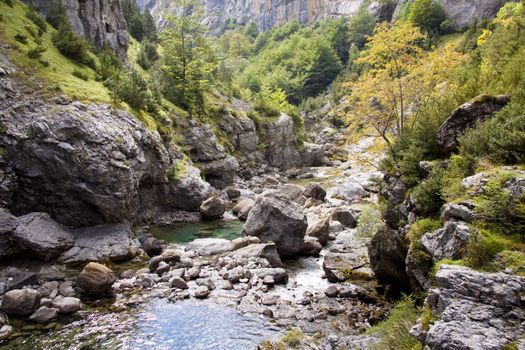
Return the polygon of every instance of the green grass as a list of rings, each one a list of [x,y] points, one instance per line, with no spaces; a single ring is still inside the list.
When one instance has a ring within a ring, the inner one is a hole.
[[[47,31],[42,36],[42,46],[47,49],[42,54],[41,60],[50,63],[47,68],[37,60],[28,57],[27,52],[37,46],[31,34],[25,27],[32,28],[37,31],[36,25],[29,19],[25,15],[28,9],[26,5],[17,0],[15,0],[13,8],[0,1],[0,13],[4,14],[4,20],[0,22],[0,40],[12,46],[8,53],[10,60],[17,65],[19,69],[17,75],[26,82],[30,83],[35,75],[42,80],[53,95],[58,91],[71,98],[87,102],[113,103],[108,90],[101,82],[95,81],[96,74],[92,69],[75,63],[62,55],[53,44],[52,37],[56,30],[47,24]],[[25,35],[28,39],[28,44],[23,44],[15,40],[16,35]],[[75,71],[80,72],[90,80],[86,81],[73,75]],[[39,84],[35,84],[36,89]]]

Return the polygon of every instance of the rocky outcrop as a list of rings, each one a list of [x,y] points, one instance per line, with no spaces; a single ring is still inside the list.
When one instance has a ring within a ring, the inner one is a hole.
[[[446,223],[444,227],[433,232],[427,233],[422,237],[421,242],[422,244],[430,254],[435,262],[446,258],[451,259],[460,259],[463,255],[466,249],[466,248],[470,234],[470,228],[464,223],[451,221]]]
[[[287,169],[301,165],[301,156],[296,144],[297,138],[294,128],[294,124],[292,118],[284,114],[283,114],[275,121],[266,122],[262,124],[262,140],[265,144],[264,157],[269,165],[283,169]]]
[[[437,320],[426,329],[420,324],[411,331],[421,341],[432,350],[439,350],[443,349],[460,350],[470,349],[493,350],[502,349],[506,345],[519,339],[525,331],[525,307],[523,297],[525,290],[525,279],[518,276],[501,273],[483,273],[459,266],[442,265],[436,275],[437,288],[430,290],[426,301]]]
[[[127,31],[127,25],[119,0],[63,0],[62,2],[69,20],[75,33],[80,36],[84,37],[96,47],[100,49],[105,45],[110,46],[120,58],[127,62],[127,51],[130,40]],[[46,15],[49,9],[50,0],[24,0],[27,4],[36,8],[42,13]]]
[[[248,236],[255,236],[260,238],[262,242],[274,242],[277,246],[277,250],[281,256],[291,256],[299,254],[301,251],[307,226],[307,220],[302,208],[287,197],[277,193],[268,192],[261,195],[257,198],[245,224],[243,230],[243,235]]]
[[[458,137],[470,128],[474,127],[478,123],[482,122],[490,117],[496,112],[502,109],[509,101],[509,97],[505,95],[493,96],[481,95],[457,108],[441,126],[436,133],[436,141],[438,145],[449,150],[454,150],[458,145]]]
[[[159,135],[148,131],[139,121],[126,111],[116,110],[107,105],[93,104],[89,105],[60,98],[54,103],[45,102],[38,96],[21,92],[14,81],[4,76],[0,85],[0,121],[4,127],[0,137],[0,146],[3,150],[0,165],[5,180],[9,179],[15,186],[0,186],[1,197],[14,214],[21,215],[31,212],[46,212],[59,222],[73,227],[129,221],[133,223],[153,218],[163,213],[175,210],[196,210],[213,192],[211,187],[201,179],[197,169],[182,162],[182,154],[171,144],[163,144]],[[176,167],[185,168],[174,178],[168,175]]]

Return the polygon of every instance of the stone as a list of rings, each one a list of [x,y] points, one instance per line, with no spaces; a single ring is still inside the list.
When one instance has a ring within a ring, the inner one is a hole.
[[[90,294],[98,295],[102,295],[110,293],[113,283],[117,280],[112,271],[112,270],[105,266],[94,262],[90,262],[92,263],[87,264],[77,278],[77,286],[85,291]]]
[[[188,285],[185,280],[179,277],[173,277],[170,281],[170,285],[172,288],[176,288],[183,289],[183,290],[188,289]]]
[[[46,213],[31,213],[18,218],[18,225],[13,234],[12,239],[22,247],[34,253],[40,258],[46,260],[50,260],[57,257],[62,252],[72,247],[74,242],[74,237],[69,230],[55,221]]]
[[[16,244],[13,239],[13,233],[17,226],[18,226],[18,222],[17,218],[5,209],[0,208],[0,259],[7,258],[19,254],[21,251],[21,247]]]
[[[238,267],[233,268],[223,275],[223,278],[227,279],[230,283],[237,283],[242,279],[244,278],[244,271],[242,267],[240,266],[236,266]]]
[[[230,200],[239,198],[241,196],[241,192],[238,188],[231,186],[230,186],[226,188],[226,192],[228,197]]]
[[[13,328],[11,326],[7,325],[2,325],[4,326],[0,327],[0,341],[7,340],[14,332]]]
[[[453,259],[460,259],[466,251],[466,247],[470,236],[470,229],[464,222],[447,222],[444,227],[433,232],[425,233],[421,239],[422,244],[430,254],[435,262],[446,258]]]
[[[273,242],[277,245],[277,250],[281,256],[291,256],[299,254],[301,252],[307,225],[306,217],[302,208],[287,197],[281,194],[268,192],[259,196],[256,200],[243,229],[243,236],[255,236],[261,239],[262,242]]]
[[[76,312],[80,310],[82,305],[81,300],[77,298],[73,297],[64,297],[62,298],[57,298],[53,303],[53,305],[57,308],[58,308],[59,313],[64,314],[71,314]]]
[[[38,309],[29,317],[29,321],[33,321],[32,322],[44,324],[49,322],[57,318],[58,313],[57,309],[44,306],[43,306]]]
[[[153,237],[149,237],[141,243],[142,247],[142,248],[146,253],[147,255],[151,257],[159,255],[162,253],[162,245],[161,241]]]
[[[36,290],[30,289],[15,289],[8,292],[4,294],[2,299],[1,310],[5,312],[8,315],[18,317],[25,317],[31,315],[38,307],[40,303],[40,294]]]
[[[175,263],[181,261],[181,257],[180,252],[174,249],[169,249],[165,251],[160,255],[152,258],[151,258],[149,262],[149,271],[152,272],[156,271],[161,261],[170,264]]]
[[[201,267],[199,266],[194,266],[186,271],[186,277],[191,280],[197,279],[200,275],[201,271]]]
[[[452,219],[467,222],[471,222],[474,217],[473,211],[466,206],[459,204],[446,203],[441,210],[441,219],[444,221],[448,221]]]
[[[332,221],[337,221],[346,227],[353,228],[357,227],[359,217],[359,213],[347,207],[338,207],[331,212],[330,219]]]
[[[399,290],[410,290],[410,281],[406,271],[405,261],[408,250],[408,241],[404,235],[400,232],[386,227],[381,227],[373,237],[369,244],[368,251],[369,259],[374,273],[377,279],[383,283],[391,285]]]
[[[232,212],[236,215],[237,215],[240,220],[246,221],[250,211],[253,208],[254,202],[252,199],[245,199],[241,201],[232,209]]]
[[[197,279],[196,281],[197,285],[202,286],[206,286],[210,291],[216,289],[216,287],[212,279],[208,278],[203,278],[201,279]]]
[[[288,280],[288,275],[286,271],[282,268],[258,268],[260,269],[255,269],[251,270],[252,273],[259,278],[264,280],[267,276],[272,276],[273,279],[276,284],[286,284]]]
[[[326,196],[326,191],[318,184],[317,184],[312,183],[307,185],[303,193],[304,196],[308,198],[312,198],[323,202]]]
[[[30,286],[36,284],[38,279],[35,273],[29,271],[25,271],[18,268],[11,267],[5,269],[0,275],[0,282],[4,282],[6,291],[14,289],[22,289],[23,287]]]
[[[229,248],[230,243],[231,242],[225,239],[213,238],[200,238],[202,239],[197,239],[191,242],[186,245],[186,251],[193,251],[202,256],[209,256],[213,255],[227,252]]]
[[[311,256],[318,257],[323,247],[322,246],[318,239],[315,237],[306,236],[303,245],[302,255],[309,256]]]
[[[222,217],[225,211],[225,205],[223,201],[217,196],[213,196],[202,203],[199,209],[203,218],[207,220],[217,219]]]
[[[316,238],[321,245],[325,245],[328,241],[329,230],[330,220],[329,218],[324,218],[326,219],[321,219],[315,222],[308,226],[306,233],[306,236],[308,236]]]
[[[429,325],[428,332],[421,334],[423,344],[432,349],[476,349],[491,350],[502,349],[507,345],[521,338],[524,331],[525,312],[523,308],[523,294],[525,290],[525,279],[519,276],[502,273],[489,273],[479,272],[460,266],[441,265],[436,275],[436,288],[430,290],[426,302],[437,319]]]
[[[280,298],[278,295],[274,294],[265,294],[261,299],[261,304],[267,306],[271,306],[277,304],[280,299]]]
[[[59,286],[59,282],[55,281],[50,281],[52,282],[47,282],[38,288],[38,292],[39,292],[41,297],[44,298],[48,298],[54,292],[52,291],[58,290]]]
[[[249,258],[258,257],[266,259],[270,264],[271,267],[282,267],[282,263],[279,254],[277,250],[276,244],[272,243],[263,243],[259,244],[252,244],[245,247],[237,250],[229,254],[231,257],[238,258]]]
[[[338,295],[339,291],[336,285],[331,285],[330,286],[326,288],[324,292],[327,297],[335,297]]]
[[[155,272],[159,277],[166,273],[170,271],[171,267],[169,264],[163,261],[161,261],[158,266]]]
[[[252,236],[248,236],[246,237],[240,237],[235,239],[230,242],[229,251],[234,251],[245,247],[252,244],[257,244],[261,243],[260,239],[257,237]]]
[[[508,104],[511,99],[505,95],[494,96],[486,95],[481,95],[462,105],[452,112],[448,119],[441,125],[436,134],[436,141],[438,145],[448,150],[455,150],[458,146],[458,137],[464,133],[468,129],[473,127],[477,124],[489,118],[496,112],[500,110]]]
[[[306,198],[303,194],[304,190],[306,189],[302,186],[294,184],[286,184],[280,188],[279,192],[284,195],[291,199],[294,202],[302,206],[306,202]]]
[[[199,286],[194,292],[194,294],[195,298],[202,299],[209,297],[210,291],[207,286]]]
[[[129,226],[122,224],[109,224],[107,225],[100,225],[89,227],[85,227],[72,231],[75,238],[74,246],[59,257],[60,262],[71,265],[77,265],[89,262],[110,261],[118,263],[129,260],[136,256],[140,253],[140,243],[134,236]]]

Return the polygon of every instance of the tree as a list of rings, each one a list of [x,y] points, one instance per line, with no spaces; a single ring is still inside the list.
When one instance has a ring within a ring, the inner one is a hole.
[[[207,38],[204,36],[206,29],[201,23],[204,12],[203,7],[195,0],[175,0],[175,15],[168,18],[170,25],[162,34],[163,59],[160,70],[164,73],[163,92],[167,99],[185,109],[191,114],[201,110],[204,104],[204,93],[209,90],[212,71],[216,66],[214,57]]]
[[[61,24],[68,21],[65,9],[61,1],[62,0],[49,0],[49,6],[46,17],[47,22],[52,25],[57,30]]]
[[[441,31],[441,25],[446,19],[446,14],[442,6],[434,0],[414,0],[414,1],[410,8],[408,19],[411,23],[425,31],[431,35],[439,34]]]
[[[146,9],[144,13],[142,22],[143,26],[143,33],[145,38],[152,42],[156,42],[158,39],[157,29],[154,18],[152,16],[150,12]]]

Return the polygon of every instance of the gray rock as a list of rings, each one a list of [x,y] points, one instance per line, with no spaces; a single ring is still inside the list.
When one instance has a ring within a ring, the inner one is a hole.
[[[302,186],[294,184],[286,184],[280,188],[279,191],[282,194],[288,197],[293,201],[298,204],[302,206],[306,202],[306,198],[303,194],[304,190],[306,189]]]
[[[202,203],[200,207],[200,211],[204,219],[217,219],[223,216],[225,209],[225,205],[223,201],[217,196],[213,196]]]
[[[147,255],[151,257],[159,255],[162,253],[162,245],[161,241],[153,237],[149,237],[141,243],[142,247],[142,248],[146,253]]]
[[[189,269],[188,269],[185,276],[189,279],[192,280],[197,279],[200,275],[201,271],[201,267],[199,266],[195,266]]]
[[[322,245],[316,237],[306,236],[304,240],[303,246],[302,255],[309,256],[311,256],[318,257],[323,247]]]
[[[305,233],[307,228],[307,221],[302,208],[287,197],[276,193],[265,193],[257,198],[245,224],[243,230],[243,235],[248,236],[256,236],[260,238],[262,242],[274,242],[280,255],[285,256],[298,255],[301,251]]]
[[[338,207],[333,210],[330,216],[330,221],[337,221],[346,227],[351,228],[355,228],[357,225],[359,217],[359,213],[358,212],[347,207]]]
[[[13,234],[12,239],[23,248],[35,253],[40,258],[47,260],[55,258],[62,252],[70,248],[74,242],[74,238],[70,231],[52,219],[45,213],[31,213],[18,218],[18,225]]]
[[[179,277],[175,277],[170,280],[170,285],[172,288],[176,288],[183,289],[183,290],[188,289],[188,285],[185,280]]]
[[[22,317],[28,316],[32,314],[38,307],[40,303],[40,294],[36,290],[30,289],[15,289],[17,290],[12,290],[4,294],[2,300],[1,309],[8,315]]]
[[[474,217],[472,210],[465,206],[460,204],[446,203],[441,210],[441,218],[444,222],[452,219],[467,222],[471,222]]]
[[[339,290],[338,290],[337,286],[333,285],[330,285],[324,292],[327,297],[336,297],[338,294]]]
[[[245,247],[252,244],[257,244],[261,243],[260,239],[257,237],[252,236],[248,236],[246,237],[240,237],[235,239],[230,242],[229,250],[231,251],[235,251],[237,250]]]
[[[240,220],[247,220],[249,213],[253,207],[254,203],[255,202],[251,199],[245,199],[241,201],[232,209],[233,213],[238,216]]]
[[[0,341],[2,341],[8,339],[14,332],[13,328],[11,326],[7,325],[2,325],[4,326],[0,327]]]
[[[304,196],[308,198],[312,198],[323,202],[326,196],[326,191],[318,184],[314,184],[312,183],[307,185],[303,193]]]
[[[57,318],[58,313],[57,309],[44,306],[43,306],[38,309],[29,317],[29,321],[42,324],[47,323]]]
[[[254,274],[253,275],[257,276],[261,279],[263,279],[267,277],[268,276],[272,276],[276,284],[283,284],[287,283],[288,279],[288,275],[286,271],[282,268],[262,268],[258,269],[254,269],[250,271]]]
[[[202,286],[197,287],[197,288],[194,292],[194,294],[195,298],[202,299],[209,297],[210,291],[207,286],[202,285]]]
[[[97,263],[91,262],[84,268],[77,278],[77,286],[85,291],[90,294],[101,295],[110,294],[112,286],[116,279],[111,269],[103,265]]]
[[[123,262],[131,259],[140,253],[140,243],[134,236],[129,226],[121,224],[109,224],[107,225],[99,225],[91,227],[86,227],[74,230],[73,233],[75,239],[74,246],[60,256],[59,261],[66,264],[80,264],[88,262],[92,262],[109,260],[113,262]]]
[[[458,146],[457,139],[462,134],[468,129],[489,118],[496,112],[502,109],[510,100],[508,96],[504,95],[497,96],[481,95],[462,105],[452,113],[446,121],[441,125],[436,134],[436,141],[438,145],[452,151]]]
[[[174,249],[169,249],[165,251],[164,251],[161,255],[151,258],[149,262],[149,270],[152,272],[156,270],[161,262],[171,263],[175,263],[181,261],[181,257],[179,251],[178,251]]]
[[[431,290],[427,298],[427,302],[433,313],[439,319],[431,324],[423,343],[432,349],[449,349],[456,350],[471,349],[492,350],[501,349],[506,345],[520,338],[525,330],[525,314],[522,295],[525,291],[525,279],[518,276],[501,273],[483,273],[459,266],[442,265],[436,275],[436,288]]]
[[[29,271],[25,271],[17,268],[8,268],[0,273],[0,282],[4,283],[5,291],[16,289],[22,289],[23,287],[30,286],[36,284],[38,279],[35,273]],[[0,290],[0,294],[4,294],[2,290]]]
[[[81,309],[82,304],[80,299],[73,297],[65,297],[61,298],[57,298],[53,303],[53,305],[57,308],[58,308],[59,313],[64,314],[69,314],[74,313]]]
[[[433,232],[426,233],[420,241],[435,261],[438,261],[446,258],[455,259],[460,259],[465,252],[470,234],[470,229],[465,223],[459,222],[447,222],[444,227]]]
[[[261,299],[261,304],[267,306],[271,306],[277,304],[280,299],[280,298],[278,295],[274,294],[265,294]]]
[[[329,225],[330,219],[328,218],[324,218],[326,219],[321,219],[315,222],[308,226],[306,233],[306,236],[308,236],[316,238],[321,245],[325,245],[328,241],[329,231]]]
[[[202,256],[209,256],[213,255],[227,252],[229,248],[230,243],[231,242],[225,239],[213,238],[204,238],[200,239],[197,239],[191,242],[186,245],[186,251],[193,251]]]
[[[239,189],[235,187],[231,186],[230,186],[226,188],[226,192],[229,199],[236,199],[240,197],[241,193]]]
[[[0,259],[6,258],[12,256],[19,254],[21,251],[21,247],[16,244],[13,239],[13,233],[18,225],[18,221],[16,217],[6,210],[0,207]]]
[[[230,252],[230,256],[238,258],[247,258],[258,257],[266,259],[270,264],[271,267],[281,267],[282,263],[275,244],[273,243],[263,243],[261,244],[252,244],[245,247],[237,250],[231,253]]]

